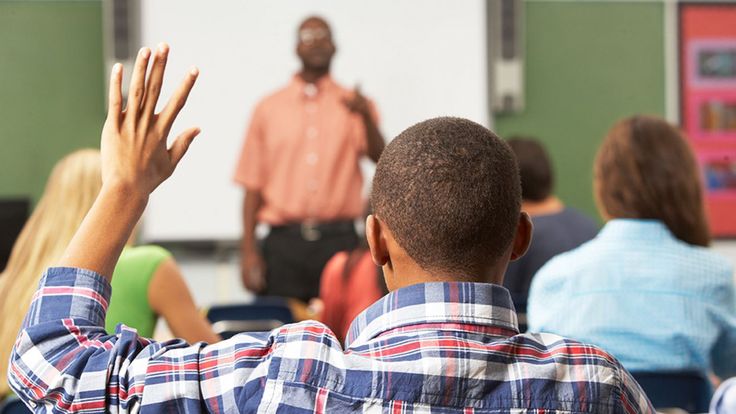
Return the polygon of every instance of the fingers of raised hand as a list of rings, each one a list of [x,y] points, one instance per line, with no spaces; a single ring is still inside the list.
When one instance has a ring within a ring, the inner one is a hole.
[[[126,109],[126,117],[125,121],[131,126],[136,126],[139,117],[140,109],[144,94],[145,79],[147,70],[148,63],[151,52],[149,48],[143,47],[139,52],[136,58],[130,84]]]
[[[192,69],[174,94],[161,114],[155,115],[157,101],[160,96],[168,54],[168,46],[162,43],[155,52],[150,70],[148,68],[151,51],[147,48],[141,49],[137,56],[131,78],[126,109],[122,111],[123,101],[121,89],[122,83],[122,65],[116,64],[113,68],[110,81],[108,118],[102,131],[101,146],[103,157],[108,160],[102,165],[107,171],[102,175],[114,180],[122,178],[130,183],[134,183],[144,192],[149,193],[169,176],[187,151],[192,141],[200,132],[199,128],[191,128],[185,131],[176,139],[171,148],[167,148],[167,135],[176,117],[184,105],[198,75],[198,69]]]
[[[121,90],[122,84],[122,66],[120,63],[116,63],[113,67],[111,73],[109,85],[108,106],[107,122],[112,126],[118,129],[122,110],[122,94]]]
[[[158,47],[155,53],[151,69],[149,74],[141,110],[142,110],[140,119],[142,127],[147,127],[153,117],[157,102],[160,95],[169,49],[167,44],[161,43]]]
[[[166,136],[179,113],[185,104],[191,90],[194,85],[199,74],[198,68],[192,67],[175,92],[169,100],[166,106],[158,116],[157,121],[158,126],[156,127]]]
[[[356,96],[353,96],[349,97],[343,98],[343,102],[349,110],[353,111],[357,108],[357,103]]]
[[[363,112],[367,110],[368,106],[367,100],[363,96],[359,95],[353,95],[352,97],[343,99],[343,102],[350,111],[355,112]]]
[[[198,127],[193,127],[186,130],[179,135],[173,143],[169,151],[171,161],[174,168],[179,162],[187,151],[191,143],[194,139],[201,131]]]

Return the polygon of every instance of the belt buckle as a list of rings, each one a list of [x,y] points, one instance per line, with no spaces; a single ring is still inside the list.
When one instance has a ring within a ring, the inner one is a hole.
[[[322,235],[318,227],[318,223],[313,221],[308,221],[300,223],[301,234],[304,240],[309,241],[316,241],[320,239]]]

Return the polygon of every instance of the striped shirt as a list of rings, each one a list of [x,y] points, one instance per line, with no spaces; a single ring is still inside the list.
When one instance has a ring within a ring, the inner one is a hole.
[[[43,277],[11,357],[10,385],[30,407],[49,412],[146,412],[373,413],[541,413],[549,411],[583,413],[627,413],[654,412],[639,386],[613,357],[598,348],[547,334],[519,334],[510,295],[503,287],[489,284],[459,283],[432,283],[415,285],[392,292],[359,315],[352,324],[344,349],[331,331],[322,324],[309,321],[284,326],[270,332],[241,334],[216,344],[188,344],[183,341],[156,342],[139,337],[134,330],[120,325],[115,336],[105,334],[104,321],[111,288],[106,280],[93,272],[71,268],[50,268]]]

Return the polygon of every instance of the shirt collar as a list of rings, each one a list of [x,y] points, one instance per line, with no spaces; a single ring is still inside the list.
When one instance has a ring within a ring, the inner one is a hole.
[[[631,240],[654,241],[673,238],[673,235],[664,223],[655,219],[612,219],[606,223],[599,233],[598,238],[606,240]]]
[[[312,84],[305,82],[298,73],[293,75],[291,85],[292,89],[301,96],[308,96],[311,94],[315,95],[327,91],[336,85],[336,84],[329,74],[322,77]]]
[[[502,286],[485,283],[455,282],[438,282],[413,285],[396,290],[385,296],[365,310],[354,319],[348,332],[346,340],[346,347],[356,347],[385,332],[396,328],[433,323],[457,323],[490,327],[506,331],[511,335],[519,333],[517,318],[509,292]]]

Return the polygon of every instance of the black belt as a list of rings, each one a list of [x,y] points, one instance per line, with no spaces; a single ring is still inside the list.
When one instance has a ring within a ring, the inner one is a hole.
[[[278,233],[287,233],[300,235],[304,240],[311,241],[315,241],[319,240],[324,236],[338,234],[352,233],[355,232],[355,225],[353,220],[338,220],[340,221],[323,222],[309,221],[294,223],[289,223],[271,227],[271,232]]]

